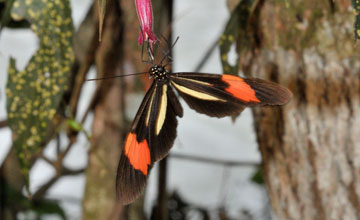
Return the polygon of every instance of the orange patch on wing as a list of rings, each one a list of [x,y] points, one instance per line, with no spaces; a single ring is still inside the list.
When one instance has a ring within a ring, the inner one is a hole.
[[[243,101],[248,102],[253,102],[260,103],[261,101],[256,97],[255,92],[251,87],[250,85],[245,82],[242,78],[232,75],[222,75],[222,76],[221,80],[229,84],[229,87],[224,90],[237,98]]]
[[[151,161],[150,158],[150,152],[148,144],[145,138],[141,143],[139,143],[136,138],[136,134],[132,133],[129,133],[127,137],[124,149],[124,152],[133,168],[137,170],[139,170],[145,175],[149,174],[148,173],[148,164],[149,166]]]

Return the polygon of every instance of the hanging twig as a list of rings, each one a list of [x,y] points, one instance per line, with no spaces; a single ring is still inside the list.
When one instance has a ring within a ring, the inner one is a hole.
[[[169,219],[168,214],[168,207],[167,184],[167,158],[160,161],[159,172],[158,194],[156,211],[155,212],[155,218],[159,220],[165,220]],[[168,1],[159,1],[157,2],[163,16],[157,17],[163,21],[163,27],[168,27],[169,32],[168,33],[167,39],[172,39],[171,27],[171,23],[173,16],[173,0]],[[172,57],[172,48],[171,43],[168,45],[169,51],[166,57]],[[157,24],[161,26],[160,20],[159,21]],[[163,30],[167,28],[162,28]],[[158,29],[160,29],[161,32],[161,28]]]
[[[84,83],[86,75],[93,64],[95,59],[95,54],[99,44],[97,36],[97,34],[94,34],[93,39],[92,37],[91,43],[86,56],[85,57],[79,68],[78,72],[77,72],[74,84],[74,88],[72,91],[72,95],[69,104],[71,111],[72,115],[76,116],[78,102],[80,97],[82,87]]]
[[[158,180],[159,178],[158,187],[158,192],[157,205],[156,214],[155,212],[156,219],[164,220],[168,219],[168,201],[166,181],[167,177],[167,157],[164,158],[164,159],[160,161],[159,168],[159,175]]]
[[[86,170],[84,168],[76,170],[72,170],[62,166],[61,170],[56,172],[58,173],[46,183],[43,185],[33,194],[32,199],[33,200],[37,200],[41,198],[45,195],[49,188],[51,188],[57,181],[57,180],[63,176],[73,175],[77,175],[82,173]]]
[[[197,156],[189,155],[187,155],[172,153],[168,155],[170,158],[186,160],[190,160],[194,162],[208,163],[228,166],[251,166],[251,167],[255,166],[259,166],[260,164],[259,162],[251,161],[236,161],[224,160],[208,158]]]

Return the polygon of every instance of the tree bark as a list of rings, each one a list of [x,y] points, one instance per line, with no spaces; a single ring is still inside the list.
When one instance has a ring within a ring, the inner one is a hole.
[[[12,220],[16,219],[16,215],[19,210],[21,210],[20,204],[19,207],[9,207],[9,201],[14,198],[9,198],[6,191],[9,186],[16,192],[21,192],[24,186],[25,182],[23,177],[20,171],[21,170],[20,166],[19,161],[16,154],[12,148],[6,157],[4,161],[0,166],[0,197],[1,195],[0,202],[0,219]]]
[[[349,12],[349,2],[337,2],[334,6],[327,1],[295,0],[286,4],[282,1],[266,1],[261,11],[258,34],[262,41],[261,47],[253,50],[243,62],[245,74],[276,81],[290,89],[294,94],[293,100],[284,107],[258,108],[253,110],[258,143],[263,159],[263,173],[276,219],[360,219],[360,79],[360,61],[358,51],[354,44],[353,27],[353,14]]]
[[[92,132],[92,143],[89,154],[88,168],[86,174],[86,184],[85,195],[83,205],[83,219],[120,219],[124,214],[124,210],[121,204],[118,204],[116,200],[115,186],[116,170],[121,151],[125,127],[124,122],[123,111],[124,103],[123,99],[124,87],[121,79],[117,80],[103,80],[98,82],[97,86],[95,102],[94,118]],[[119,2],[114,0],[107,0],[106,13],[102,36],[102,40],[96,52],[96,63],[97,71],[99,76],[106,76],[119,75],[122,55],[123,27],[122,17]]]

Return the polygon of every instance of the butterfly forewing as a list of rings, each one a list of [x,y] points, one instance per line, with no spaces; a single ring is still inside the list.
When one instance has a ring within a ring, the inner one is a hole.
[[[199,73],[175,73],[170,75],[171,80],[171,84],[179,93],[182,98],[186,101],[189,106],[198,112],[209,115],[209,116],[222,117],[241,112],[245,106],[266,105],[276,105],[285,104],[291,97],[291,92],[286,88],[274,83],[258,79],[244,79],[240,77],[229,75],[201,74]]]
[[[151,156],[147,138],[149,129],[145,122],[146,120],[146,112],[149,111],[151,100],[155,92],[155,84],[153,83],[145,96],[135,117],[129,133],[126,138],[124,147],[120,159],[117,171],[116,184],[117,196],[119,200],[125,204],[132,202],[144,189],[148,173]]]
[[[176,116],[182,116],[182,108],[171,87],[166,83],[161,83],[154,81],[151,87],[145,96],[137,113],[131,128],[131,130],[127,136],[118,167],[116,183],[117,192],[117,196],[120,201],[125,204],[132,202],[143,190],[151,167],[153,163],[165,157],[172,146],[176,135],[177,121]]]
[[[259,104],[264,105],[282,105],[287,103],[292,98],[292,94],[287,88],[273,82],[255,78],[245,78],[247,79],[243,79],[246,84],[250,86],[253,91],[255,91],[255,94],[257,98],[261,101]]]
[[[151,108],[152,111],[150,117],[150,126],[149,128],[151,132],[149,138],[149,143],[151,147],[152,161],[154,162],[159,160],[165,157],[172,146],[174,141],[176,137],[177,121],[176,116],[182,117],[182,108],[177,98],[174,93],[172,88],[167,83],[161,84],[163,85],[158,85],[158,91],[155,96],[153,104]]]

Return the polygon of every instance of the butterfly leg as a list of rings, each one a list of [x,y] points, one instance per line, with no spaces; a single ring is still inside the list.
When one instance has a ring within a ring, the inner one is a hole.
[[[172,45],[161,33],[161,36],[167,44],[168,48],[168,51],[166,52],[163,51],[164,55],[160,62],[160,64],[161,66],[163,62],[167,57],[169,60],[169,62],[168,63],[164,65],[164,67],[172,63],[173,61],[172,57],[170,55],[172,51],[173,48],[177,42],[179,38],[178,36]]]
[[[153,65],[154,64],[154,60],[153,49],[152,51],[151,46],[149,42],[147,41],[145,41],[147,42],[142,44],[141,59],[143,63],[145,63]],[[149,58],[149,60],[146,60],[144,56],[144,50],[146,50]],[[142,36],[143,36],[143,40],[144,38],[144,34],[142,29],[140,28]]]

